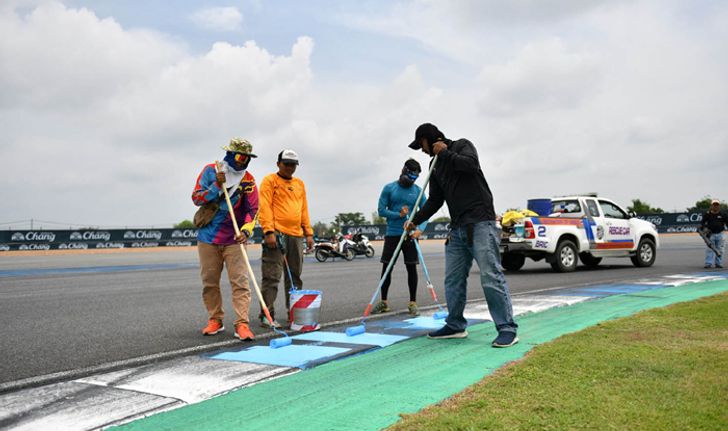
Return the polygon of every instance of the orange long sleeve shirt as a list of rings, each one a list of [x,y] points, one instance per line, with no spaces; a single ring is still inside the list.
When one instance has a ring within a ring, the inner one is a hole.
[[[313,235],[313,230],[310,223],[305,187],[303,181],[298,178],[286,179],[274,173],[263,178],[259,188],[259,209],[258,220],[264,233],[275,231],[288,235],[300,237]]]

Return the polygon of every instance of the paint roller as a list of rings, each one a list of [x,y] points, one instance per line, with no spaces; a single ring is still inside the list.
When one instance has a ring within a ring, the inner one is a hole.
[[[431,295],[433,301],[438,307],[439,311],[435,312],[433,316],[434,319],[439,320],[444,319],[448,316],[448,312],[443,309],[439,302],[433,285],[431,281],[427,267],[424,261],[424,258],[421,249],[419,245],[419,241],[415,239],[414,241],[420,263],[421,263],[426,280],[428,289]]]
[[[378,284],[378,286],[374,293],[363,314],[363,318],[360,325],[350,327],[346,328],[345,332],[347,336],[355,336],[365,332],[365,322],[371,311],[374,303],[380,292],[384,281],[390,272],[400,252],[403,243],[408,234],[409,233],[404,229],[393,255]],[[435,154],[423,186],[420,191],[413,207],[413,210],[410,214],[407,221],[410,223],[417,212],[418,207],[436,164],[438,158]]]
[[[286,346],[291,345],[292,341],[288,335],[282,331],[276,329],[268,308],[263,298],[259,287],[256,280],[255,275],[250,264],[246,250],[243,244],[239,244],[243,257],[248,269],[249,278],[251,279],[262,309],[265,316],[274,331],[285,337],[281,339],[274,339],[270,341],[270,347],[275,349]],[[222,184],[222,188],[236,236],[240,236],[241,234],[227,188],[226,184]],[[219,173],[219,162],[215,161],[215,171]]]

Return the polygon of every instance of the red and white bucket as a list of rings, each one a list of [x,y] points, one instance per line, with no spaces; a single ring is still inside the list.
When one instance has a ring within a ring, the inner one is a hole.
[[[289,314],[290,328],[295,331],[306,332],[316,331],[320,329],[320,313],[322,292],[317,290],[290,290],[290,303],[291,305]]]

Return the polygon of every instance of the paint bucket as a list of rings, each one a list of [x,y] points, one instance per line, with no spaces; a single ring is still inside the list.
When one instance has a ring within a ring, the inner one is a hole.
[[[552,203],[551,199],[529,199],[527,202],[527,208],[541,216],[548,216],[552,211]]]
[[[317,290],[290,290],[290,305],[289,320],[291,325],[291,329],[296,331],[307,332],[315,331],[320,329],[320,315],[322,292]]]

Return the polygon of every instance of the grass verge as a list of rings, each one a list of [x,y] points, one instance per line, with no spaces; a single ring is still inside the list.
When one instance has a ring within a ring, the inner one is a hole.
[[[512,430],[615,429],[666,430],[671,429],[728,430],[728,292],[694,301],[642,312],[631,317],[608,321],[537,347],[522,360],[505,367],[454,397],[412,415],[407,415],[388,430]]]

